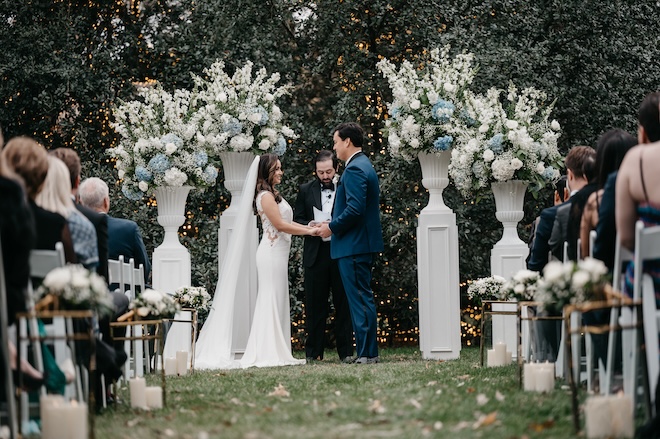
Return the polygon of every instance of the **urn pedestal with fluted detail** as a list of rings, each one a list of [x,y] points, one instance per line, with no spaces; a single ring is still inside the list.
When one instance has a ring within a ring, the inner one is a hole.
[[[503,232],[502,237],[494,246],[491,252],[491,275],[498,275],[508,279],[520,270],[526,268],[526,261],[529,251],[528,245],[520,239],[517,230],[517,225],[524,215],[523,208],[527,182],[516,180],[492,183],[491,187],[494,195],[496,207],[496,217],[503,225]],[[501,342],[507,344],[507,348],[517,357],[517,320],[515,316],[505,315],[494,315],[492,321],[493,343]],[[501,304],[493,305],[493,311],[517,311],[517,304],[512,301],[511,305]],[[527,326],[524,324],[523,345],[529,336]]]
[[[158,212],[157,221],[164,229],[165,233],[163,241],[154,251],[153,256],[152,284],[154,289],[167,294],[173,295],[176,289],[182,286],[191,284],[191,258],[188,249],[179,242],[178,229],[184,224],[186,200],[192,187],[188,186],[175,187],[163,186],[155,189],[155,194]]]
[[[434,153],[420,153],[418,157],[422,172],[422,185],[429,190],[429,204],[421,210],[418,220],[417,235],[417,250],[420,348],[424,359],[455,359],[459,358],[461,348],[458,231],[455,213],[445,205],[442,194],[448,183],[448,166],[451,156],[449,151]]]
[[[251,214],[249,228],[249,238],[246,244],[248,248],[243,253],[243,260],[240,264],[240,272],[238,278],[237,291],[241,292],[235,297],[232,341],[232,353],[242,355],[246,347],[253,316],[257,293],[256,253],[258,244],[258,232],[256,216]],[[218,253],[218,272],[220,273],[223,261],[225,257],[232,231],[235,227],[239,201],[243,193],[243,188],[248,171],[255,157],[252,152],[221,152],[220,157],[223,165],[224,177],[224,187],[231,192],[230,206],[222,213],[219,220]],[[244,195],[254,197],[254,188],[251,188],[251,192]]]

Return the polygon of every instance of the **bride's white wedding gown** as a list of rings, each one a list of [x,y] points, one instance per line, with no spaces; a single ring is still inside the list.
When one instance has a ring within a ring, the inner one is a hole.
[[[304,364],[305,360],[295,359],[291,352],[291,331],[288,274],[289,253],[291,244],[291,235],[277,230],[272,224],[263,211],[261,203],[261,199],[266,192],[260,192],[255,199],[258,214],[262,220],[263,235],[256,254],[256,260],[258,284],[258,292],[252,324],[245,352],[240,362],[241,367],[265,367]],[[284,198],[278,205],[281,217],[286,222],[291,223],[293,219],[293,210]]]

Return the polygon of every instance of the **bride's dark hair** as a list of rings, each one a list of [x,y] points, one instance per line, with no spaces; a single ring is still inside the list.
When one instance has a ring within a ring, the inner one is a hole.
[[[282,198],[279,192],[273,187],[273,177],[279,157],[276,154],[269,153],[261,155],[259,163],[256,187],[255,190],[255,196],[262,191],[268,191],[273,194],[277,203],[281,202]]]

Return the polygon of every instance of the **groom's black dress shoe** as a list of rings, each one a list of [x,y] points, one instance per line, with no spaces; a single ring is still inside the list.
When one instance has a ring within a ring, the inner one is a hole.
[[[359,357],[355,360],[355,364],[374,364],[379,363],[379,357]]]

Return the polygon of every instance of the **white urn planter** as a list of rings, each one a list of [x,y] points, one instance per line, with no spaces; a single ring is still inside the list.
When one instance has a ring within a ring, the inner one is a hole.
[[[172,187],[157,187],[154,192],[156,197],[158,213],[157,220],[164,229],[165,233],[163,241],[154,251],[153,258],[153,264],[152,283],[155,289],[168,294],[173,294],[176,289],[184,285],[191,285],[191,262],[189,250],[179,242],[178,231],[185,221],[185,204],[192,186]]]
[[[422,184],[429,192],[429,200],[428,204],[423,211],[446,210],[451,210],[444,204],[443,191],[449,185],[448,171],[448,167],[451,156],[451,151],[443,151],[436,153],[430,153],[420,152],[418,156],[422,173]]]
[[[525,261],[529,251],[527,244],[519,238],[517,226],[524,216],[524,199],[527,186],[527,182],[516,180],[492,183],[491,187],[494,195],[496,207],[496,217],[503,225],[503,232],[502,237],[494,246],[491,252],[491,274],[501,276],[508,280],[518,271],[526,267]],[[504,315],[494,315],[492,320],[493,342],[501,342],[506,343],[508,349],[513,352],[513,356],[517,357],[517,343],[518,333],[516,316]],[[494,304],[493,311],[517,311],[517,306],[515,301],[510,304]],[[523,339],[528,337],[526,324],[523,330]]]
[[[418,157],[422,172],[422,183],[429,192],[429,204],[421,210],[418,220],[417,237],[418,294],[419,301],[420,347],[424,359],[455,359],[459,357],[461,348],[460,333],[460,299],[458,261],[458,232],[455,213],[445,205],[442,193],[449,183],[448,174],[448,166],[451,155],[449,151],[435,153],[420,153]]]
[[[243,254],[243,261],[241,261],[238,288],[242,292],[235,297],[234,312],[232,339],[232,352],[239,355],[243,353],[247,344],[257,294],[256,253],[259,239],[256,216],[252,215],[250,219],[250,240],[245,244],[248,248]],[[244,186],[248,171],[255,157],[253,152],[234,152],[228,151],[220,153],[224,175],[224,185],[231,194],[230,206],[222,213],[219,220],[218,253],[218,272],[220,274],[224,258],[232,255],[226,255],[232,230],[235,228],[235,223],[238,211],[238,205],[242,196],[254,197],[254,188],[247,188],[244,194]]]

